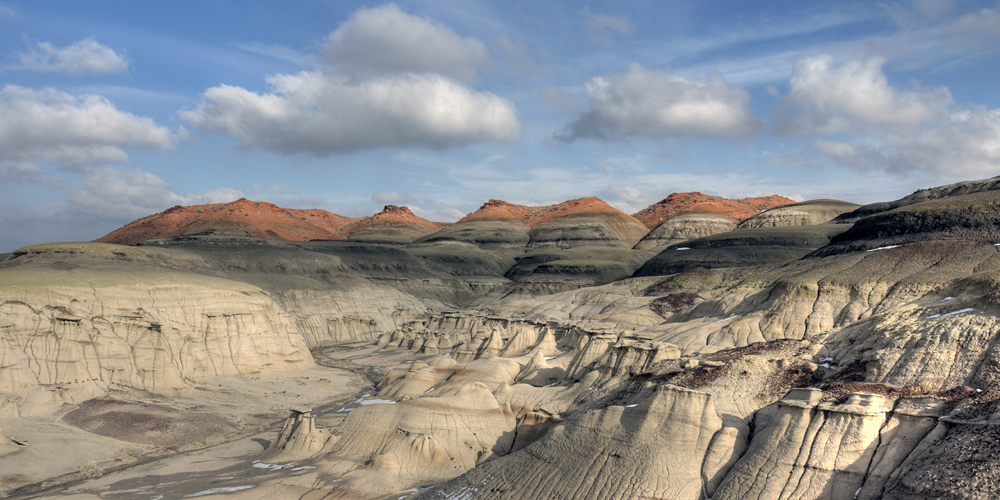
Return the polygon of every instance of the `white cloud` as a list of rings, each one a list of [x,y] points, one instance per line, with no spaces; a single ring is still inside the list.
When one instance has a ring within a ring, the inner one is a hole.
[[[954,102],[947,88],[942,87],[904,91],[890,86],[882,69],[883,59],[874,58],[863,61],[849,61],[839,66],[834,66],[832,57],[825,55],[817,57],[800,59],[796,64],[789,91],[782,99],[775,112],[777,128],[782,133],[796,134],[849,132],[881,127],[896,128],[914,126],[946,116],[948,109]]]
[[[329,36],[323,54],[327,61],[356,70],[369,70],[382,73],[408,72],[427,73],[436,73],[463,80],[474,80],[478,68],[489,60],[488,52],[482,42],[472,37],[462,37],[446,26],[404,12],[392,3],[375,8],[358,10],[353,16]]]
[[[112,49],[96,41],[93,37],[89,37],[60,48],[48,42],[39,42],[32,48],[16,55],[20,64],[17,68],[31,71],[64,73],[72,75],[79,75],[87,73],[120,73],[127,72],[129,64],[126,58]]]
[[[433,222],[454,222],[467,215],[459,209],[444,207],[429,209],[413,205],[406,205],[417,216]]]
[[[956,105],[946,87],[925,89],[915,85],[914,90],[901,90],[889,84],[880,59],[852,60],[836,67],[828,55],[799,61],[787,92],[775,112],[779,131],[790,133],[836,135],[830,138],[815,138],[807,152],[827,157],[837,164],[859,171],[879,172],[897,175],[921,174],[930,182],[958,179],[976,175],[995,175],[1000,168],[1000,110]]]
[[[124,221],[131,220],[158,212],[175,205],[186,205],[230,202],[244,196],[242,192],[231,188],[214,189],[201,195],[180,195],[170,190],[166,182],[154,174],[138,169],[125,170],[112,167],[101,167],[87,170],[87,177],[80,188],[70,194],[68,202],[68,213],[78,216],[88,216],[108,220],[112,219]]]
[[[208,191],[196,198],[188,195],[187,199],[193,199],[187,203],[189,204],[209,204],[226,203],[234,201],[244,197],[244,193],[242,191],[231,188],[220,188]]]
[[[745,136],[756,132],[761,126],[749,104],[750,94],[741,88],[729,86],[718,73],[710,74],[706,82],[701,83],[670,75],[663,70],[648,70],[633,62],[625,73],[610,74],[594,78],[586,84],[591,109],[569,124],[562,134],[557,135],[557,139],[568,142],[581,138],[593,138],[617,140],[635,136],[642,137],[689,136],[720,137]]]
[[[400,194],[395,191],[384,191],[372,195],[371,199],[376,202],[388,204],[394,204],[398,205],[411,203],[415,200],[410,193],[404,192]]]
[[[268,79],[271,89],[270,93],[258,94],[239,87],[224,85],[208,89],[196,110],[182,112],[181,116],[204,130],[234,135],[245,145],[283,153],[307,152],[318,155],[384,147],[418,146],[443,148],[483,141],[510,141],[518,138],[520,125],[513,104],[491,93],[473,91],[447,78],[433,74],[404,74],[357,80],[332,72],[315,71],[289,75],[276,75]]]
[[[863,139],[854,144],[837,141],[816,140],[813,145],[816,151],[828,156],[840,165],[860,170],[882,170],[897,174],[920,172],[933,175],[940,179],[958,179],[976,175],[995,175],[1000,168],[1000,109],[989,110],[980,108],[954,110],[947,118],[905,131],[893,132]]]
[[[4,2],[0,2],[0,17],[13,18],[16,16],[16,11],[11,7]]]
[[[626,38],[631,37],[633,33],[633,29],[631,24],[626,17],[620,17],[604,14],[593,13],[587,6],[581,11],[586,23],[586,30],[588,37],[595,41],[606,44],[610,44],[617,38]]]
[[[151,119],[120,111],[107,99],[94,95],[75,96],[53,89],[36,90],[7,84],[0,91],[0,160],[31,162],[52,162],[72,167],[102,162],[126,161],[127,156],[123,148],[131,147],[154,148],[171,148],[176,137],[169,129],[156,125]]]
[[[46,181],[48,178],[47,174],[35,164],[28,162],[4,161],[0,161],[0,183],[17,182],[25,182],[40,183]]]
[[[246,147],[255,147],[285,154],[307,152],[318,156],[389,147],[426,147],[440,149],[487,141],[513,141],[520,136],[520,124],[512,102],[491,93],[472,90],[454,79],[475,77],[475,67],[487,58],[484,46],[472,38],[462,38],[446,27],[403,12],[393,4],[372,9],[361,9],[331,35],[325,48],[325,62],[333,64],[297,74],[279,74],[267,77],[268,92],[256,93],[237,86],[222,85],[208,89],[196,109],[180,112],[180,116],[203,130],[233,135]]]
[[[1000,12],[994,9],[983,9],[977,12],[969,13],[962,16],[945,28],[946,33],[959,40],[978,45],[983,44],[995,49],[995,45],[1000,39]]]

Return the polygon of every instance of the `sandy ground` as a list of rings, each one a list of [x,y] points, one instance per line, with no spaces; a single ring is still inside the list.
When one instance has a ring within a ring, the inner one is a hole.
[[[17,446],[17,451],[0,456],[0,492],[13,498],[33,498],[38,496],[30,493],[56,485],[102,476],[110,471],[178,455],[184,455],[238,440],[249,450],[259,452],[269,442],[268,433],[276,432],[292,407],[309,408],[348,403],[373,387],[364,376],[346,369],[318,366],[310,370],[247,376],[231,376],[203,379],[181,391],[171,394],[154,394],[142,391],[115,391],[102,398],[88,401],[80,405],[65,405],[59,413],[45,417],[0,419],[0,426],[5,434],[28,446]]]
[[[0,427],[10,436],[28,444],[12,454],[0,457],[0,483],[10,498],[136,499],[164,500],[201,497],[206,498],[256,487],[279,477],[295,483],[294,475],[303,475],[313,468],[308,462],[275,464],[262,463],[258,457],[275,437],[291,407],[312,409],[322,427],[336,427],[361,397],[374,393],[373,384],[389,367],[413,358],[410,351],[386,352],[371,344],[322,349],[313,353],[319,366],[308,371],[209,378],[171,395],[121,391],[71,407],[45,419],[0,419]],[[354,360],[365,360],[363,365],[354,364]]]

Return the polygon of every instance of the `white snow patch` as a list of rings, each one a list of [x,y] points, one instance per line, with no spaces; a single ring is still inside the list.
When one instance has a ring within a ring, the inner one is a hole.
[[[478,489],[476,488],[462,487],[452,495],[448,496],[448,500],[471,500],[477,496]]]
[[[712,323],[718,323],[731,320],[737,318],[741,316],[739,315],[735,315],[728,318],[721,319],[714,322]]]
[[[867,250],[869,252],[877,251],[882,250],[891,249],[899,247],[899,245],[888,245],[890,246],[886,246]]]
[[[942,315],[940,314],[933,314],[935,315],[928,316],[927,320],[928,319],[931,319],[940,317]]]
[[[271,464],[255,461],[252,465],[253,468],[265,469],[270,470],[279,470],[286,467],[295,465],[294,463],[280,464]]]
[[[830,357],[829,357],[819,360],[822,362],[829,362],[834,361],[834,358]]]
[[[974,311],[974,308],[967,308],[951,312],[943,315],[942,317],[947,317],[953,315],[961,314],[969,312]]]
[[[680,247],[675,249],[675,250],[680,251],[684,251],[692,249],[689,247]]]
[[[955,298],[950,296],[948,297],[944,297],[946,298],[942,299],[942,302],[948,301],[955,300]]]
[[[391,400],[377,399],[370,400],[364,400],[359,402],[360,405],[364,406],[376,404],[396,404],[396,402]]]
[[[826,368],[830,368],[832,366],[828,363],[824,363],[819,366]]]
[[[637,404],[629,404],[631,405],[627,405],[624,407],[629,408],[636,407],[639,405]]]
[[[292,471],[296,471],[312,469],[316,469],[318,467],[312,466],[299,466],[301,467],[296,467],[291,469]]]
[[[544,359],[546,360],[550,360],[555,358],[558,356],[545,356]]]
[[[184,496],[184,498],[199,497],[200,496],[217,494],[224,493],[230,493],[250,489],[254,487],[254,485],[244,485],[246,486],[226,487],[213,488],[211,489],[202,491],[192,494]]]

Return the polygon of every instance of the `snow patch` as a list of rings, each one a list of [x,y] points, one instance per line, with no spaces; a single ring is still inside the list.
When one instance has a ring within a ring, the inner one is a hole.
[[[943,315],[942,317],[946,317],[954,315],[961,314],[969,312],[974,311],[974,308],[967,308],[951,312]]]
[[[880,247],[872,249],[867,250],[867,252],[871,252],[875,251],[891,249],[899,247],[899,245],[890,245],[888,246]]]
[[[377,399],[368,400],[360,401],[358,405],[364,406],[376,404],[396,404],[396,402],[391,400]]]
[[[224,493],[230,493],[250,489],[254,487],[254,485],[247,485],[243,486],[229,487],[225,487],[213,488],[208,490],[204,490],[193,494],[185,495],[184,498],[189,498],[202,496],[207,495],[219,494]]]
[[[295,463],[279,464],[271,464],[255,461],[252,465],[253,468],[265,469],[270,470],[280,470],[286,467],[293,466]]]
[[[954,300],[955,300],[955,298],[950,296],[949,297],[945,297],[942,301],[943,302]]]
[[[680,251],[684,251],[692,249],[689,247],[680,247],[675,249],[675,250]]]
[[[718,323],[731,320],[737,318],[741,316],[739,315],[735,315],[728,318],[721,319],[714,322],[712,323]]]

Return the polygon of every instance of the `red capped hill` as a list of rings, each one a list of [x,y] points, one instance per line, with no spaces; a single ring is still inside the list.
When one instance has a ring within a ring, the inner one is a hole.
[[[474,212],[467,215],[458,221],[457,223],[469,222],[479,220],[495,220],[523,222],[532,215],[542,210],[547,207],[529,206],[519,205],[506,202],[501,200],[491,199]]]
[[[346,228],[344,232],[346,239],[362,241],[393,243],[409,243],[420,237],[437,232],[445,226],[441,225],[416,216],[409,208],[404,206],[386,205],[382,211],[356,221]]]
[[[256,202],[242,198],[229,203],[210,204],[189,206],[175,206],[162,212],[139,219],[94,241],[130,245],[152,239],[177,237],[211,232],[225,235],[246,236],[272,240],[301,241],[316,239],[343,239],[345,228],[355,220],[318,209],[286,209],[267,202]]]
[[[575,231],[583,226],[591,225],[595,235],[604,234],[606,238],[612,235],[623,244],[630,247],[640,240],[647,232],[647,228],[637,219],[613,207],[596,197],[584,197],[545,207],[527,217],[524,222],[533,229],[531,245],[546,244],[551,237],[559,241],[559,245],[566,247],[567,243],[560,240],[570,231]],[[582,239],[578,244],[595,244]],[[610,234],[606,230],[610,230]]]
[[[739,199],[730,199],[703,194],[699,192],[675,193],[660,201],[634,214],[635,218],[642,222],[646,227],[652,230],[664,222],[679,215],[691,213],[705,213],[718,214],[735,223],[740,222],[754,216],[763,211],[776,207],[796,203],[792,199],[778,195],[772,195]]]

